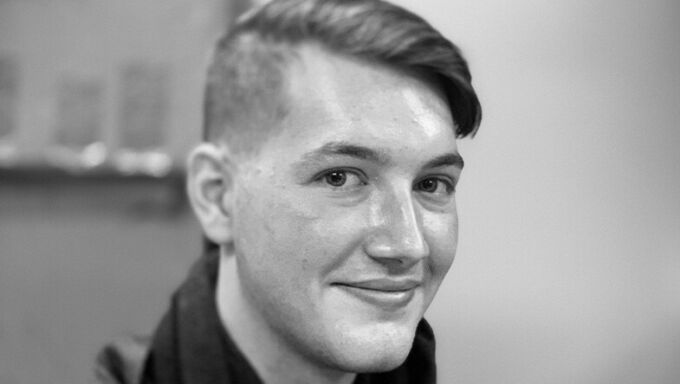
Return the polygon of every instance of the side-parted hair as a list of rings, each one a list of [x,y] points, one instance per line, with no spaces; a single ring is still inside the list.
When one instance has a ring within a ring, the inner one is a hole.
[[[481,106],[472,85],[468,66],[459,49],[422,18],[400,7],[381,0],[273,0],[241,17],[227,34],[219,40],[208,74],[204,103],[204,140],[211,141],[225,140],[230,147],[250,147],[268,133],[262,123],[263,117],[276,120],[285,116],[287,109],[285,90],[287,65],[296,54],[295,47],[305,43],[317,44],[331,52],[363,59],[421,75],[431,80],[444,91],[455,123],[456,137],[474,136],[481,122]]]

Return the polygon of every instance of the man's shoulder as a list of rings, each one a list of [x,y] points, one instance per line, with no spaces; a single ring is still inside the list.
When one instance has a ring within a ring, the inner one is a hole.
[[[149,352],[151,341],[151,337],[139,336],[131,336],[117,340],[106,345],[99,353],[96,359],[95,366],[95,383],[100,384],[136,384],[140,383],[142,373],[147,356]]]

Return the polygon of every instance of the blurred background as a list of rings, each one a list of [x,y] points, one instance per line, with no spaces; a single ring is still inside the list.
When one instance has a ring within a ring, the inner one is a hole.
[[[478,136],[461,142],[466,168],[458,193],[461,228],[458,258],[427,315],[437,334],[440,383],[511,383],[674,384],[680,382],[680,82],[680,3],[674,0],[624,1],[606,0],[518,1],[398,0],[401,4],[421,14],[461,47],[468,58],[485,113]],[[85,383],[91,376],[93,359],[102,344],[125,333],[151,333],[167,304],[168,296],[201,250],[200,231],[186,205],[182,183],[185,152],[200,139],[203,74],[213,42],[248,5],[248,0],[0,0],[0,384]]]

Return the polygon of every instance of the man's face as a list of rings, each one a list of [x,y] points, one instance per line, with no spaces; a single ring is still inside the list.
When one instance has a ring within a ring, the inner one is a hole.
[[[454,188],[463,166],[456,145],[452,116],[441,94],[422,80],[386,67],[343,57],[309,46],[300,48],[300,59],[290,65],[289,112],[275,135],[263,144],[260,151],[240,163],[235,178],[234,244],[240,282],[247,299],[292,352],[326,367],[354,372],[388,370],[402,363],[411,348],[415,329],[454,259],[458,226]]]

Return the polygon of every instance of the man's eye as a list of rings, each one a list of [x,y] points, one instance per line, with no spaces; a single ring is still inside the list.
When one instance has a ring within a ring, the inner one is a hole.
[[[367,184],[362,180],[359,174],[355,172],[346,170],[333,170],[323,174],[321,178],[325,183],[334,188],[351,188]]]
[[[415,187],[416,190],[430,194],[439,195],[448,195],[454,192],[454,186],[452,182],[438,177],[428,177],[418,182]]]
[[[332,171],[324,176],[326,182],[330,185],[336,187],[340,187],[344,185],[346,183],[347,179],[347,173],[343,171]]]

